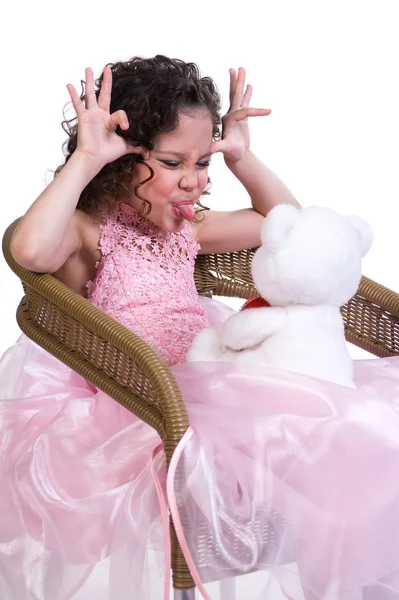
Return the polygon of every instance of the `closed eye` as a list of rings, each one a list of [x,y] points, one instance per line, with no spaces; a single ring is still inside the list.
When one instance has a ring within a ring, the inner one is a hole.
[[[181,164],[180,162],[176,161],[164,160],[160,160],[160,162],[171,168],[177,168],[182,165]],[[201,168],[202,169],[208,168],[210,165],[210,161],[203,161],[196,163],[197,167]]]
[[[176,167],[180,166],[180,163],[176,161],[163,160],[159,161],[169,167]]]

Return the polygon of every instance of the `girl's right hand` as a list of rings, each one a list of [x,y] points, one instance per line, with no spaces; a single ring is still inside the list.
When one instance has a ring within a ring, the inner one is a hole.
[[[145,156],[149,153],[145,148],[128,144],[122,137],[116,134],[117,126],[126,131],[129,127],[128,119],[125,111],[119,110],[110,115],[110,106],[112,83],[112,73],[110,67],[105,67],[103,74],[103,80],[99,96],[97,101],[95,93],[93,71],[89,67],[85,71],[85,106],[73,85],[68,83],[67,88],[78,119],[78,141],[76,150],[91,159],[98,169],[128,153],[139,153]]]

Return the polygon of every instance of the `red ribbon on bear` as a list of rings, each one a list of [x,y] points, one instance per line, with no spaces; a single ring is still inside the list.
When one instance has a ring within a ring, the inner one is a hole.
[[[270,307],[270,305],[266,300],[259,296],[255,296],[248,299],[242,307],[240,311],[251,308]]]

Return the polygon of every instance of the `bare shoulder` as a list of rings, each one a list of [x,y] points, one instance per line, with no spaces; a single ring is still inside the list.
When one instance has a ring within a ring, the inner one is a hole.
[[[77,209],[72,217],[75,223],[75,227],[77,228],[81,242],[81,248],[87,251],[94,251],[99,250],[99,243],[101,232],[100,226],[101,222],[101,219],[88,214],[81,210]]]
[[[99,245],[101,232],[100,227],[100,220],[77,209],[72,217],[72,223],[79,239],[79,244],[77,249],[67,260],[53,275],[58,279],[80,294],[86,297],[86,285],[88,281],[94,279],[96,272],[96,264],[101,258],[100,246]]]

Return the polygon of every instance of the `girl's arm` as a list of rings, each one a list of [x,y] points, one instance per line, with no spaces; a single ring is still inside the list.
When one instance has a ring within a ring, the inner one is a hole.
[[[29,209],[18,225],[11,240],[11,251],[16,261],[25,267],[38,272],[55,272],[67,261],[69,257],[81,248],[84,240],[84,229],[88,222],[82,212],[76,210],[80,195],[86,186],[105,165],[128,153],[143,153],[144,149],[131,146],[120,136],[114,133],[118,126],[126,130],[130,126],[125,111],[120,110],[110,115],[110,104],[112,84],[112,73],[110,67],[105,67],[101,89],[97,99],[95,91],[93,71],[86,68],[85,105],[81,101],[76,89],[69,83],[67,87],[78,119],[78,141],[77,148],[65,166]]]
[[[76,213],[76,207],[81,193],[85,187],[96,174],[91,159],[79,151],[75,151],[68,162],[55,178],[39,196],[28,210],[15,229],[11,242],[11,252],[16,261],[24,267],[37,272],[55,272],[66,262],[69,257],[80,249],[82,244],[81,221]]]
[[[203,219],[196,227],[196,234],[203,253],[224,253],[259,246],[261,241],[260,233],[263,219],[276,204],[292,204],[298,206],[296,199],[280,179],[251,152],[248,122],[248,117],[269,115],[271,110],[248,107],[253,90],[249,85],[245,89],[245,70],[240,68],[237,73],[230,69],[230,109],[223,119],[223,140],[212,144],[212,152],[222,152],[227,166],[244,186],[250,196],[253,208],[227,212],[209,211],[203,212]]]
[[[299,205],[294,196],[282,181],[248,149],[241,159],[237,161],[231,161],[226,157],[225,162],[231,171],[243,185],[251,198],[252,206],[257,212],[264,216],[277,204],[291,204],[299,207]]]

